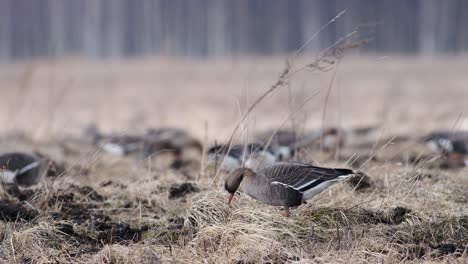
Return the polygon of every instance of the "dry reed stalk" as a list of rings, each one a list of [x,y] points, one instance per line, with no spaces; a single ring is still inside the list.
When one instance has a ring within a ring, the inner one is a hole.
[[[265,144],[265,148],[264,153],[266,150],[270,145],[275,135],[284,125],[287,121],[291,119],[302,110],[304,106],[305,106],[316,96],[321,92],[319,91],[317,92],[308,98],[291,113],[286,117],[278,127],[274,130],[272,134],[269,138]]]
[[[341,38],[330,46],[321,51],[314,61],[298,68],[297,70],[292,70],[294,60],[301,51],[321,32],[329,25],[335,21],[344,14],[344,11],[331,20],[315,34],[302,46],[295,52],[294,56],[286,61],[284,68],[275,82],[250,105],[235,126],[227,143],[229,147],[227,151],[229,151],[232,145],[234,137],[241,126],[255,108],[261,102],[279,88],[285,86],[289,81],[291,77],[300,72],[307,69],[309,70],[328,71],[330,66],[333,67],[335,63],[341,59],[347,50],[354,49],[368,43],[367,40],[349,41],[352,38],[356,36],[358,32],[354,31]],[[218,186],[218,182],[221,166],[216,172],[214,180],[213,179],[214,186]]]
[[[338,64],[339,66],[338,62],[337,65],[334,69],[328,86],[325,97],[324,102],[322,113],[321,123],[320,144],[320,150],[323,154],[323,138],[325,129],[325,125],[326,113],[328,103],[331,92],[336,76],[338,69]],[[339,134],[338,137],[341,137]]]

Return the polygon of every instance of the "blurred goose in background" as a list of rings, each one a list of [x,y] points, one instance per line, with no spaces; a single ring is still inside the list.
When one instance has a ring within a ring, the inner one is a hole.
[[[441,168],[447,168],[445,169],[465,167],[468,166],[468,159],[465,157],[468,153],[468,131],[435,131],[423,137],[421,141],[428,146],[431,151],[441,156]]]
[[[265,144],[269,144],[269,146],[277,157],[278,160],[282,161],[291,159],[294,155],[296,150],[310,147],[317,148],[322,144],[324,150],[333,150],[344,144],[344,135],[343,131],[336,128],[328,128],[324,130],[318,129],[304,133],[300,133],[290,130],[281,130],[275,131],[273,130],[262,133],[257,136],[257,139]]]
[[[452,154],[457,155],[464,155],[468,154],[468,131],[436,131],[427,135],[422,138],[422,142],[426,144],[433,152],[444,155],[448,155]]]
[[[96,125],[92,124],[85,128],[83,138],[85,142],[91,144],[96,145],[104,151],[111,154],[119,156],[123,156],[143,151],[144,143],[144,137],[139,136],[135,135],[118,135],[114,134],[106,135],[100,132]]]
[[[115,135],[106,138],[101,141],[100,146],[105,152],[119,156],[123,156],[131,154],[140,152],[143,148],[144,144],[144,138],[134,135]]]
[[[197,155],[202,153],[203,146],[200,141],[195,138],[186,131],[176,128],[160,128],[158,129],[148,129],[145,135],[145,143],[144,147],[143,152],[144,157],[149,157],[162,152],[168,151],[173,153],[176,161],[181,161],[185,152],[193,150],[197,153]]]
[[[273,165],[256,172],[248,168],[237,168],[225,181],[225,189],[230,195],[227,203],[230,204],[235,193],[239,190],[259,201],[269,205],[278,206],[283,206],[285,210],[285,216],[289,217],[289,208],[299,206],[323,191],[330,186],[349,177],[355,173],[352,170],[346,169],[324,168],[296,162],[288,163],[281,162]]]
[[[320,136],[319,138],[318,145],[322,148],[327,151],[334,151],[340,148],[343,148],[346,142],[347,137],[346,132],[344,129],[337,127],[331,127],[321,130],[321,129],[317,132]]]
[[[231,171],[241,167],[244,161],[244,165],[249,168],[255,168],[253,169],[263,168],[273,164],[277,161],[276,156],[272,153],[271,149],[264,148],[262,144],[256,143],[251,143],[244,145],[241,144],[212,146],[207,152],[207,159],[209,165],[221,166],[223,170]]]
[[[148,158],[160,154],[169,153],[174,156],[174,161],[172,167],[177,168],[184,163],[184,155],[191,150],[196,151],[198,158],[202,152],[202,144],[187,132],[181,129],[173,128],[160,128],[156,129],[152,128],[147,130],[145,134],[141,135],[120,135],[112,134],[106,135],[100,132],[96,125],[92,124],[84,130],[84,142],[96,145],[104,151],[108,153],[120,156],[135,154],[139,154],[144,158]]]
[[[377,125],[372,126],[365,126],[350,128],[351,129],[337,128],[340,132],[342,141],[341,146],[350,147],[369,148],[375,145],[376,143],[381,142],[387,143],[388,141],[384,140],[383,135],[383,129]],[[394,142],[403,140],[405,139],[399,136],[397,137],[393,136],[391,141]]]
[[[47,159],[42,159],[35,155],[24,153],[17,152],[15,153],[7,153],[0,155],[0,183],[16,187],[30,187],[39,183],[42,178],[46,174],[51,163],[51,161]]]
[[[184,175],[189,176],[193,174],[193,171],[199,171],[200,167],[200,159],[203,152],[203,146],[201,142],[184,130],[176,128],[160,128],[158,129],[148,129],[145,135],[145,142],[142,154],[144,159],[145,158],[159,157],[159,155],[164,155],[169,154],[173,162],[168,166],[173,169],[180,170]]]
[[[276,160],[281,161],[288,160],[294,157],[296,149],[296,145],[295,145],[298,141],[299,135],[295,131],[285,130],[271,130],[258,134],[256,138],[265,145],[269,144],[269,147],[274,155],[276,156]]]
[[[380,129],[375,126],[370,126],[366,127],[361,127],[350,129],[346,129],[338,127],[331,127],[309,131],[305,133],[300,133],[290,130],[271,130],[257,135],[257,139],[266,144],[269,142],[272,150],[278,156],[278,160],[288,160],[294,156],[295,150],[303,148],[322,148],[327,151],[333,151],[348,145],[356,146],[373,144],[379,139],[380,133]]]
[[[266,143],[270,140],[270,145],[275,146],[273,145],[282,146],[292,146],[298,142],[298,140],[301,136],[300,134],[295,131],[291,130],[269,130],[258,134],[256,137],[259,141]]]
[[[376,126],[366,126],[362,127],[347,128],[339,127],[330,127],[317,131],[320,136],[318,143],[321,140],[324,149],[330,151],[334,151],[341,148],[348,147],[369,147],[373,145],[378,141],[381,136],[381,131],[380,127]]]

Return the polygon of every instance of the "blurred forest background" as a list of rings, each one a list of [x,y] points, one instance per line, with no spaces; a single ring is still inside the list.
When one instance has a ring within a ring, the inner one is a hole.
[[[133,56],[186,56],[198,58],[284,54],[297,49],[315,32],[341,11],[347,10],[341,22],[330,25],[310,47],[310,52],[330,45],[340,37],[358,28],[365,32],[372,41],[359,51],[369,54],[405,54],[420,55],[459,54],[468,50],[468,0],[379,0],[189,0],[0,0],[0,62],[6,62],[38,57],[83,56],[94,58],[117,58]]]

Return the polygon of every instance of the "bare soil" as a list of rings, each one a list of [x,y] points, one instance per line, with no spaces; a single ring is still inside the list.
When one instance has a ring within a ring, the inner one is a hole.
[[[467,263],[468,256],[468,169],[446,167],[416,139],[434,129],[460,129],[468,127],[465,117],[468,112],[468,58],[401,58],[389,57],[369,58],[347,57],[338,65],[337,77],[330,87],[333,72],[302,72],[294,76],[289,83],[261,102],[242,126],[234,141],[243,143],[251,140],[256,132],[280,127],[304,131],[325,125],[349,128],[377,125],[383,129],[378,139],[366,145],[351,144],[333,153],[311,148],[299,154],[298,160],[325,166],[351,167],[360,173],[348,182],[334,186],[299,208],[292,210],[290,218],[284,218],[280,209],[262,204],[242,194],[235,196],[232,209],[226,204],[227,196],[222,187],[223,174],[216,176],[199,155],[190,155],[180,168],[170,169],[171,157],[165,154],[145,161],[137,157],[116,157],[78,141],[84,125],[94,122],[106,132],[141,133],[147,128],[173,126],[186,129],[207,146],[226,141],[246,108],[275,81],[284,66],[283,59],[248,58],[231,61],[224,60],[205,62],[172,60],[168,58],[113,62],[91,62],[72,58],[58,61],[39,61],[0,66],[0,116],[1,152],[16,151],[38,152],[55,160],[57,170],[48,176],[40,186],[13,194],[0,187],[0,262],[9,263],[275,263]],[[310,102],[300,107],[310,97]]]

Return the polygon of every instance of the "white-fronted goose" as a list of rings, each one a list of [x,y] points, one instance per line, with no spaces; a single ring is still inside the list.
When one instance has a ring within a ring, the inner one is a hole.
[[[269,143],[269,148],[276,157],[276,161],[283,161],[291,159],[294,156],[296,148],[295,144],[298,142],[299,135],[295,131],[283,130],[273,131],[275,130],[270,130],[257,135],[257,139],[265,145]]]
[[[436,131],[427,135],[422,138],[422,142],[429,146],[429,147],[433,152],[444,155],[454,154],[455,155],[464,155],[468,154],[468,131]]]
[[[244,161],[244,165],[249,168],[260,169],[271,165],[277,161],[275,156],[269,148],[265,149],[260,143],[251,143],[244,145],[240,144],[230,145],[224,145],[214,146],[207,150],[207,159],[209,164],[216,164],[216,166],[220,166],[227,171],[231,171],[241,167]]]
[[[175,139],[182,138],[180,139],[192,138],[190,134],[186,131],[178,128],[164,127],[162,128],[156,128],[158,129],[153,128],[147,129],[146,133],[146,137],[153,137],[160,140],[171,139]]]
[[[297,131],[287,130],[282,129],[280,130],[270,130],[260,133],[255,137],[260,141],[266,143],[270,140],[270,145],[275,146],[273,145],[284,146],[292,146],[297,143],[297,141],[303,136],[296,132]]]
[[[229,175],[225,182],[225,188],[230,194],[227,204],[230,204],[236,191],[240,190],[253,198],[269,205],[278,206],[283,206],[285,209],[285,216],[289,217],[289,208],[301,205],[333,184],[349,177],[354,173],[352,170],[346,169],[324,168],[302,163],[284,163],[282,162],[263,169],[256,173],[252,170],[248,168],[239,168]]]
[[[321,143],[324,150],[333,151],[339,148],[343,148],[345,144],[347,139],[345,130],[338,127],[329,127],[319,132],[320,136],[319,145],[321,139]]]
[[[289,146],[293,146],[297,148],[302,147],[318,146],[322,142],[324,149],[333,149],[337,147],[341,147],[348,144],[355,145],[360,145],[364,143],[366,144],[370,142],[373,143],[378,140],[381,135],[381,130],[379,126],[364,126],[362,127],[357,127],[349,129],[346,129],[342,127],[327,127],[323,129],[317,129],[300,133],[289,130],[280,130],[276,131],[272,130],[257,135],[257,139],[265,142],[271,138],[271,145]]]
[[[369,148],[374,146],[377,142],[382,141],[382,132],[381,126],[375,126],[368,126],[356,127],[347,129],[340,127],[331,128],[327,129],[325,135],[329,134],[328,135],[330,141],[335,141],[335,146],[342,147],[348,147]],[[327,142],[324,142],[324,146],[327,147]],[[393,138],[393,142],[397,138]],[[383,141],[383,142],[387,143],[389,141]],[[328,145],[334,145],[329,143],[328,143]],[[335,137],[335,139],[332,138]]]
[[[46,174],[50,164],[50,161],[47,159],[42,159],[34,155],[25,153],[18,153],[7,153],[0,155],[0,183],[7,185],[11,185],[23,187],[29,187],[34,185],[40,182],[41,178]]]
[[[116,135],[103,138],[99,144],[99,146],[106,152],[115,155],[122,156],[129,155],[129,154],[141,152],[144,146],[144,138],[136,135]]]
[[[175,128],[161,128],[157,129],[148,129],[145,135],[145,143],[144,147],[143,152],[144,157],[149,157],[153,155],[158,154],[164,151],[169,151],[173,153],[175,157],[175,161],[181,161],[183,157],[184,152],[190,150],[194,150],[198,153],[202,153],[202,146],[201,142],[192,136],[187,132],[181,129]]]
[[[111,154],[121,156],[128,155],[133,153],[142,152],[144,145],[144,137],[136,135],[128,135],[108,134],[108,135],[101,133],[95,124],[92,124],[85,128],[83,136],[84,141],[87,143],[96,145],[104,151]]]
[[[333,150],[344,145],[345,135],[344,130],[332,127],[323,130],[319,129],[303,133],[298,133],[294,131],[285,130],[271,131],[262,133],[257,136],[258,140],[267,144],[270,140],[270,146],[277,157],[278,160],[282,161],[290,159],[294,156],[295,150],[299,149],[312,147],[317,148],[322,144],[324,150]]]

